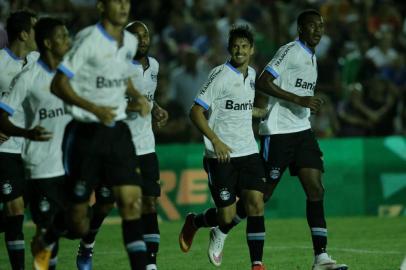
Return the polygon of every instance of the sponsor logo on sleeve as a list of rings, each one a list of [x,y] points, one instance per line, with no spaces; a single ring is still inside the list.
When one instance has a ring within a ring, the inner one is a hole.
[[[219,68],[219,69],[210,74],[209,78],[205,85],[203,87],[200,92],[200,95],[202,95],[206,92],[208,88],[218,75],[223,69],[224,68]]]

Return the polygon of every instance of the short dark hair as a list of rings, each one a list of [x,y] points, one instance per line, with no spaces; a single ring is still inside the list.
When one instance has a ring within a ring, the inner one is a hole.
[[[21,32],[25,31],[28,32],[31,30],[32,26],[32,18],[36,18],[37,17],[35,13],[31,11],[27,10],[21,10],[13,13],[8,17],[7,22],[6,29],[8,37],[9,43],[13,42],[13,41],[17,40]]]
[[[45,51],[45,47],[44,40],[50,38],[54,33],[56,27],[65,25],[64,22],[58,19],[50,17],[44,17],[46,18],[42,18],[36,23],[35,28],[35,39],[38,49],[41,53]]]
[[[317,10],[313,9],[308,9],[303,11],[299,14],[299,15],[297,19],[297,25],[299,26],[303,26],[308,16],[315,15],[321,17],[321,15]]]
[[[247,39],[250,45],[253,46],[254,42],[254,38],[253,34],[248,25],[241,25],[237,26],[233,26],[229,32],[228,47],[229,50],[233,41],[238,38],[243,38]]]

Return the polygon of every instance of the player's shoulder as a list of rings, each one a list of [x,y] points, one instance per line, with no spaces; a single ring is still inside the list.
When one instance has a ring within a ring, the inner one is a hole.
[[[98,31],[100,31],[96,28],[99,26],[95,25],[91,25],[84,28],[77,33],[75,37],[75,41],[77,40],[81,40],[81,41],[92,38],[96,38],[98,35]]]
[[[300,48],[297,42],[296,41],[292,41],[290,42],[285,44],[280,47],[279,50],[282,53],[293,53],[297,52]]]
[[[151,56],[148,56],[149,63],[150,67],[154,70],[159,70],[159,62],[156,60],[157,59]]]
[[[124,44],[127,46],[132,46],[137,47],[139,42],[137,37],[133,34],[130,32],[126,30],[123,30],[124,36]]]
[[[254,76],[255,77],[257,72],[256,71],[253,67],[249,66],[248,67],[248,75],[250,76]]]

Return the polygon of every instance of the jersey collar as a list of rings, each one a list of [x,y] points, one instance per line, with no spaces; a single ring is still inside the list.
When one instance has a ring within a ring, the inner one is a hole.
[[[104,37],[110,41],[115,42],[117,41],[108,33],[100,22],[96,24],[97,29],[99,30]]]
[[[298,39],[296,41],[300,46],[306,50],[306,52],[308,52],[312,57],[314,54],[310,48],[306,46],[303,42]]]
[[[8,53],[8,54],[11,58],[17,61],[21,61],[22,59],[13,53],[10,49],[6,47],[6,48],[3,49]]]
[[[54,70],[50,69],[50,67],[44,62],[40,59],[38,59],[37,62],[47,73],[54,74],[55,72]]]
[[[238,74],[241,74],[241,72],[233,66],[231,65],[230,61],[227,61],[225,65],[231,69],[233,71]]]

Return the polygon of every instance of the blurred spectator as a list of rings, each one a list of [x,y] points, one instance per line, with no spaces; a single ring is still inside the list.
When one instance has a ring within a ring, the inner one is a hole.
[[[377,45],[369,49],[366,53],[366,57],[370,59],[378,69],[389,67],[393,66],[398,56],[398,52],[396,50],[393,45],[393,35],[391,31],[386,30],[383,30],[376,32],[375,37],[377,41]]]
[[[197,50],[191,47],[186,47],[184,50],[182,60],[182,65],[178,67],[173,70],[170,76],[170,90],[169,94],[170,98],[180,104],[183,109],[184,113],[188,115],[189,111],[198,92],[203,85],[207,78],[209,71],[206,64],[202,58],[199,59]]]

